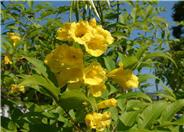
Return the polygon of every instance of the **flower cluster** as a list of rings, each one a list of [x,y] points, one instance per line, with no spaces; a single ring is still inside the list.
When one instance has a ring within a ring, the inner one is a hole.
[[[7,50],[4,56],[5,65],[6,64],[12,64],[12,58],[9,53]]]
[[[103,131],[105,127],[109,127],[111,122],[110,118],[109,120],[111,114],[109,113],[111,112],[107,112],[103,113],[104,114],[93,112],[95,113],[89,114],[87,114],[85,118],[86,125],[90,128],[91,128],[95,129],[99,131]]]
[[[24,90],[24,86],[20,86],[16,88],[17,85],[15,84],[11,84],[13,85],[10,85],[11,90],[10,93],[13,93],[24,92],[25,88]]]
[[[111,33],[106,30],[103,29],[101,25],[96,25],[96,22],[95,17],[88,22],[84,21],[79,21],[78,23],[72,22],[74,23],[65,23],[62,28],[60,28],[57,32],[57,39],[65,41],[72,41],[76,42],[85,46],[87,52],[93,56],[97,57],[105,53],[107,49],[108,46],[113,43],[114,40],[112,36],[111,37]]]
[[[44,61],[50,68],[55,75],[57,80],[60,87],[62,87],[67,83],[67,88],[71,90],[78,88],[82,85],[87,86],[89,90],[89,94],[95,97],[100,97],[106,89],[105,83],[108,77],[112,78],[116,82],[125,89],[129,89],[131,87],[138,88],[138,80],[137,78],[130,69],[123,69],[123,65],[120,61],[120,67],[111,71],[107,74],[106,70],[102,67],[100,63],[96,62],[93,62],[86,67],[84,66],[83,59],[83,53],[80,48],[76,48],[72,46],[68,46],[66,43],[61,45],[57,45],[55,49],[51,53],[47,55]],[[114,40],[111,35],[108,31],[103,29],[101,25],[96,25],[96,21],[94,18],[88,22],[84,21],[79,21],[78,23],[72,22],[74,23],[65,23],[62,28],[57,31],[57,39],[65,41],[71,41],[76,42],[84,46],[87,52],[93,56],[97,57],[101,55],[106,52],[108,45],[112,44]],[[110,112],[106,112],[103,114],[95,112],[91,114],[87,114],[85,118],[86,124],[90,128],[95,129],[100,131],[104,130],[104,128],[109,126],[111,122],[110,117]],[[99,102],[97,105],[97,109],[104,109],[108,107],[116,107],[117,103],[117,100],[113,98]]]
[[[109,99],[108,99],[101,102],[97,104],[98,109],[103,109],[109,107],[115,107],[117,104],[117,100],[113,98]]]
[[[13,40],[13,46],[15,46],[18,39],[19,41],[20,39],[20,37],[15,35],[15,33],[8,33],[8,37],[11,37],[9,38]]]

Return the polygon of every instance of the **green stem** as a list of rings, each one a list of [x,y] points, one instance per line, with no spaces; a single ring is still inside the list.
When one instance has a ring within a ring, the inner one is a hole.
[[[119,4],[120,6],[119,1],[117,1],[117,13],[118,13],[116,21],[117,21],[118,24],[119,21]],[[118,31],[118,27],[116,27],[116,31]]]
[[[101,24],[103,25],[104,23],[104,17],[103,12],[102,5],[100,1],[98,1],[98,4],[100,11]],[[99,12],[99,11],[98,10],[98,12]]]
[[[77,0],[75,2],[76,5],[75,12],[77,23],[79,20],[79,1]]]
[[[86,13],[87,9],[86,8],[87,4],[86,1],[84,1],[85,5],[84,3],[83,14],[83,20],[87,19],[86,18]]]
[[[70,22],[71,22],[71,18],[73,5],[73,0],[71,2],[70,10],[69,21]]]

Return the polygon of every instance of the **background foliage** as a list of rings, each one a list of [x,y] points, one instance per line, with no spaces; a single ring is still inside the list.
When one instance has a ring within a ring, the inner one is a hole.
[[[1,74],[2,110],[8,105],[9,109],[8,116],[2,116],[1,130],[6,132],[11,131],[28,131],[32,132],[49,131],[55,132],[62,131],[92,131],[86,127],[84,120],[85,115],[89,112],[90,108],[95,109],[96,102],[113,97],[117,99],[118,103],[117,107],[109,108],[103,111],[110,111],[112,115],[112,120],[111,127],[104,130],[108,132],[115,131],[141,132],[144,131],[182,132],[184,123],[183,108],[184,106],[183,93],[183,39],[180,34],[180,40],[170,40],[169,24],[164,18],[159,17],[159,13],[165,10],[164,8],[156,7],[158,1],[139,2],[125,1],[71,1],[71,6],[52,7],[50,3],[42,3],[36,4],[31,1],[25,2],[11,2],[7,4],[1,1],[2,7],[1,13],[2,19],[1,23],[5,30],[2,33],[2,39]],[[87,21],[94,17],[98,18],[98,24],[101,24],[106,30],[110,31],[115,39],[115,42],[110,47],[107,53],[97,58],[85,54],[84,59],[86,65],[94,61],[98,61],[103,67],[110,71],[118,67],[117,63],[119,60],[124,63],[124,68],[128,68],[136,71],[139,78],[139,90],[142,92],[133,92],[130,89],[128,93],[109,79],[106,84],[107,90],[102,96],[96,99],[88,97],[83,93],[78,91],[72,91],[66,92],[66,86],[62,88],[58,87],[55,77],[48,67],[43,62],[43,58],[55,48],[57,42],[59,44],[67,43],[67,44],[76,46],[79,44],[60,41],[56,39],[56,32],[63,24],[62,16],[68,12],[68,22],[75,16],[75,21],[82,19]],[[165,90],[157,94],[163,100],[154,101],[148,95],[144,94],[144,90],[150,85],[147,81],[149,79],[156,79],[156,83],[165,80],[170,88],[163,86]],[[23,85],[26,88],[24,93],[19,92],[11,94],[11,84]],[[7,32],[13,32],[22,39],[17,41],[16,46],[13,45],[13,41],[7,36]],[[145,66],[155,71],[155,76],[141,73]],[[4,55],[8,52],[12,58],[12,64],[5,64]],[[132,8],[130,13],[123,7],[127,5]],[[89,102],[89,106],[80,106],[83,101]],[[132,40],[131,35],[136,32],[138,34]],[[183,19],[175,19],[180,22],[180,28],[182,25]],[[178,112],[183,115],[180,118],[175,116]],[[165,43],[170,49],[166,53]],[[175,8],[177,13],[178,8],[176,4]]]

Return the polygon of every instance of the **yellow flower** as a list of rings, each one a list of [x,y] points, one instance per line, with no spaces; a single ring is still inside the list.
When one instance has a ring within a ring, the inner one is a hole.
[[[59,72],[61,68],[62,69],[64,68],[62,67],[69,68],[82,67],[83,65],[83,53],[81,49],[66,45],[67,44],[61,44],[63,45],[58,45],[57,44],[56,49],[54,49],[51,53],[47,55],[44,61],[51,69],[54,72]]]
[[[84,43],[87,52],[93,56],[97,57],[103,54],[107,51],[107,47],[111,44],[112,44],[114,40],[109,31],[103,29],[101,25],[96,25],[96,21],[94,17],[93,19],[90,20],[89,23],[90,26],[93,27],[93,31],[92,29],[91,31],[93,35],[93,36],[90,37],[89,41],[86,41],[85,45]]]
[[[98,130],[99,131],[103,131],[105,128],[110,126],[111,120],[109,119],[110,117],[110,112],[106,112],[103,114],[94,112],[93,114],[87,114],[85,118],[85,120],[87,127]]]
[[[6,55],[5,53],[4,58],[5,64],[12,64],[12,59],[8,51],[6,51]]]
[[[113,98],[109,99],[108,99],[101,102],[97,104],[98,109],[103,109],[109,107],[115,107],[117,104],[117,100]]]
[[[15,35],[14,33],[8,33],[8,36],[13,40],[13,44],[15,47],[17,40],[20,40],[20,37]]]
[[[72,41],[76,42],[80,44],[85,44],[86,42],[87,41],[88,41],[91,35],[90,29],[91,31],[92,29],[93,28],[89,26],[88,22],[84,21],[79,21],[78,23],[72,22],[74,23],[65,23],[62,28],[60,28],[57,32],[57,36],[56,38],[60,40],[68,41]]]
[[[11,84],[13,85],[10,85],[11,90],[10,93],[24,92],[24,86],[20,86],[16,88],[14,88],[18,85],[14,84]]]
[[[97,34],[98,34],[102,35],[105,39],[107,44],[109,45],[113,43],[114,41],[114,39],[109,31],[103,29],[102,25],[96,25],[96,19],[94,18],[89,21],[89,25],[96,29]]]
[[[89,90],[89,93],[95,97],[97,97],[101,96],[104,91],[105,93],[106,87],[104,83],[105,82],[100,83],[102,84],[96,85],[90,85],[88,86]]]
[[[109,78],[110,77],[122,87],[128,90],[128,89],[132,88],[130,87],[137,88],[138,86],[138,82],[139,84],[137,76],[136,77],[130,69],[125,69],[124,71],[123,66],[123,65],[120,61],[119,65],[120,67],[116,69],[115,69],[108,74]]]
[[[64,86],[64,84],[69,83],[75,83],[81,80],[82,80],[83,76],[83,68],[84,70],[83,61],[83,54],[81,49],[66,45],[67,44],[62,44],[64,45],[57,45],[56,49],[54,49],[51,53],[47,55],[44,61],[50,68],[51,70],[55,75],[58,82],[59,86]]]
[[[94,62],[89,65],[89,66],[84,69],[84,74],[83,79],[85,84],[92,85],[99,85],[103,82],[105,82],[107,78],[106,77],[106,72],[101,66],[98,62]]]
[[[84,45],[86,49],[87,52],[93,56],[97,57],[105,53],[107,49],[108,46],[113,43],[114,40],[109,31],[103,29],[101,25],[96,25],[96,21],[94,17],[93,19],[90,20],[89,23],[85,21],[79,21],[78,23],[72,22],[74,23],[65,23],[62,28],[58,29],[56,38],[60,40],[69,41],[73,41]]]
[[[93,34],[96,34],[92,37],[91,37],[90,41],[86,42],[86,44],[84,45],[87,52],[91,55],[97,57],[103,54],[107,51],[107,46],[106,41],[103,36],[95,33]]]

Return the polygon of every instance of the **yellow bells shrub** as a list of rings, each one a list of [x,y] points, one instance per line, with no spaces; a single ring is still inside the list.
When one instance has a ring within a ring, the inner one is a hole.
[[[12,64],[12,58],[9,53],[7,50],[4,56],[5,65],[6,64]]]
[[[20,86],[16,88],[14,88],[18,85],[14,84],[11,84],[13,85],[10,85],[11,90],[10,93],[24,92],[24,86]]]
[[[106,72],[98,62],[94,62],[92,63],[87,67],[84,69],[84,73],[83,78],[84,84],[91,85],[99,85],[103,83],[101,82],[105,82],[107,78],[106,76]]]
[[[119,84],[119,85],[127,90],[131,88],[131,87],[136,88],[137,88],[139,83],[138,80],[137,76],[136,76],[132,73],[134,72],[129,69],[123,69],[123,65],[120,61],[119,65],[120,67],[116,69],[115,69],[108,74],[108,76],[112,78],[115,82]]]
[[[109,107],[116,107],[117,103],[117,100],[113,98],[109,99],[108,99],[101,102],[97,104],[98,109],[103,109]]]
[[[105,112],[104,114],[93,112],[95,113],[89,114],[87,114],[85,118],[85,122],[87,126],[87,127],[98,130],[99,131],[103,131],[105,128],[110,126],[111,120],[109,119],[111,115],[110,112]]]
[[[100,83],[102,84],[96,85],[90,85],[88,86],[89,90],[89,92],[92,96],[96,97],[100,97],[101,96],[104,91],[105,93],[106,87],[104,83],[105,82]]]
[[[82,80],[83,76],[83,68],[84,70],[83,61],[83,53],[81,49],[66,45],[67,44],[62,44],[64,45],[57,45],[56,49],[54,49],[51,53],[47,55],[44,61],[50,68],[53,73],[54,73],[58,82],[59,86],[62,86],[67,83],[75,83],[81,80]]]
[[[20,40],[20,37],[15,35],[15,33],[8,33],[8,36],[11,37],[9,38],[13,40],[13,44],[15,47],[17,40]]]
[[[82,21],[82,20],[77,23],[73,22],[74,23],[65,23],[62,28],[58,29],[57,34],[56,40],[57,39],[65,41],[72,41],[76,42],[80,44],[84,44],[90,39],[92,27],[91,26],[90,27],[88,22],[84,21]]]

